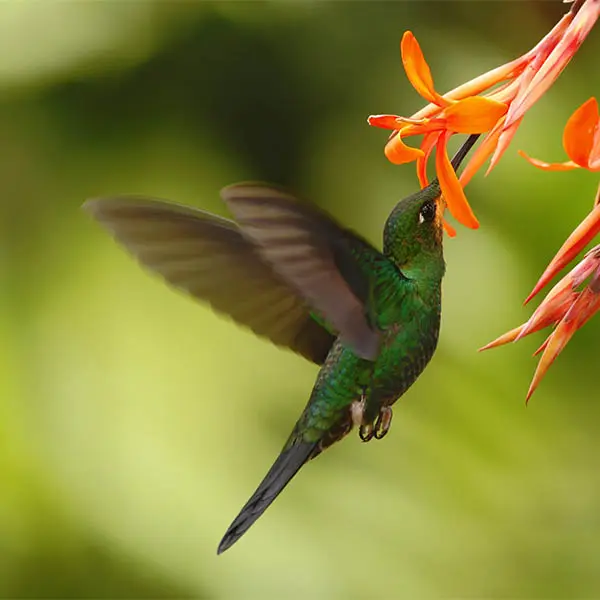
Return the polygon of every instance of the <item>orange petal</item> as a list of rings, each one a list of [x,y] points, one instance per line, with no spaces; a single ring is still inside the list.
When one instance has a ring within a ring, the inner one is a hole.
[[[390,135],[390,137],[394,136],[398,130],[410,129],[410,135],[416,135],[432,131],[441,129],[445,127],[445,120],[439,117],[435,117],[430,119],[413,119],[391,114],[381,114],[377,115],[370,115],[367,119],[368,124],[375,127],[394,130]]]
[[[467,200],[462,187],[452,166],[446,150],[446,144],[452,132],[446,131],[440,135],[436,150],[436,170],[440,184],[441,190],[446,202],[448,208],[453,217],[461,223],[466,226],[473,229],[477,229],[479,224]]]
[[[571,281],[572,289],[576,288],[584,282],[600,264],[600,245],[597,245],[588,251],[581,262],[569,272],[568,277]]]
[[[517,86],[512,98],[511,107],[508,112],[507,119],[507,127],[509,127],[514,123],[522,118],[523,114],[519,116],[515,116],[515,112],[518,111],[520,100],[527,91],[535,75],[543,65],[549,55],[560,39],[560,36],[548,36],[540,42],[535,50],[529,53],[529,61],[527,67],[514,82]]]
[[[483,140],[479,146],[475,151],[471,158],[464,168],[459,180],[463,188],[467,185],[474,175],[493,152],[496,146],[503,127],[505,117],[502,117],[494,127]]]
[[[508,126],[520,118],[533,104],[539,100],[555,81],[573,57],[593,27],[600,13],[600,3],[596,0],[589,0],[582,3],[579,10],[566,29],[558,39],[554,38],[548,40],[549,45],[556,44],[530,82],[526,89],[520,91],[511,106],[507,120]]]
[[[401,46],[401,53],[403,65],[408,79],[418,93],[428,101],[440,106],[447,106],[451,103],[435,91],[430,69],[424,57],[419,44],[411,31],[406,31],[402,37]]]
[[[558,325],[547,341],[547,344],[534,374],[526,399],[528,401],[548,369],[564,348],[575,332],[593,316],[600,308],[600,294],[593,293],[589,287],[584,290],[573,304],[563,319]]]
[[[543,345],[543,354],[538,364],[528,391],[526,397],[527,403],[551,365],[560,353],[574,333],[567,328],[563,327],[559,330],[560,324],[549,337]]]
[[[447,128],[453,132],[470,134],[483,133],[491,130],[498,121],[507,111],[507,104],[479,96],[475,96],[461,100],[443,110],[443,115],[446,120]]]
[[[427,163],[433,149],[437,143],[441,132],[437,131],[425,135],[420,147],[424,155],[418,158],[416,166],[418,179],[422,188],[426,187],[428,184],[428,180],[426,170]]]
[[[428,180],[426,170],[427,163],[432,151],[439,139],[441,133],[439,130],[425,135],[421,145],[421,149],[424,153],[424,156],[417,158],[417,175],[422,189],[428,185]],[[442,223],[443,227],[450,238],[456,237],[456,231],[454,227],[443,218]]]
[[[401,130],[406,124],[401,121],[399,116],[395,115],[387,114],[383,114],[379,115],[372,115],[368,117],[367,121],[369,125],[386,129]]]
[[[544,351],[548,344],[550,338],[548,337],[538,348],[533,354],[534,358],[536,356],[543,351]]]
[[[563,289],[556,295],[549,294],[547,297],[534,312],[530,318],[525,324],[515,341],[517,341],[530,334],[536,332],[560,321],[565,315],[578,296],[578,292],[568,288]]]
[[[558,282],[550,291],[542,302],[537,308],[524,326],[516,341],[553,323],[559,322],[565,315],[567,311],[579,296],[579,292],[575,291],[600,265],[600,245],[588,251],[582,261]]]
[[[596,236],[600,231],[600,205],[595,207],[567,239],[559,250],[546,269],[530,294],[525,301],[526,304]]]
[[[444,95],[443,98],[452,101],[459,100],[480,94],[497,84],[501,82],[518,76],[526,67],[529,61],[526,54],[521,57],[485,73],[455,88]],[[436,114],[441,110],[438,105],[431,103],[418,111],[412,117],[416,119],[430,117]],[[500,91],[497,89],[489,96],[494,96],[493,99],[500,101],[508,101],[513,99],[512,90],[515,89],[511,87],[510,93],[500,94],[496,98],[495,94]],[[502,88],[506,91],[508,88]]]
[[[530,51],[518,58],[483,74],[463,84],[444,94],[444,98],[451,100],[458,100],[477,95],[482,93],[500,82],[517,78],[531,62],[532,58],[545,50],[546,46],[553,48],[573,21],[572,13],[566,13],[562,18],[546,36]],[[428,104],[412,116],[416,118],[430,117],[440,111],[440,107],[434,104]],[[507,102],[514,100],[513,87],[510,94],[494,96],[494,99]],[[500,90],[494,90],[493,95]],[[519,86],[517,81],[515,88]],[[509,113],[513,112],[511,107]]]
[[[519,88],[519,79],[514,79],[514,80],[506,82],[487,94],[485,97],[502,103],[509,104],[514,100]]]
[[[444,219],[443,219],[442,223],[445,230],[449,237],[454,238],[452,237],[456,237],[456,229],[449,223]]]
[[[577,301],[573,306],[565,318],[566,319],[570,318],[571,311],[575,313],[571,318],[573,318],[575,322],[576,330],[579,329],[589,321],[600,309],[600,294],[594,289],[594,283],[593,283],[582,291],[580,296],[581,306],[577,306]],[[582,300],[581,296],[586,296]]]
[[[593,97],[582,104],[572,115],[567,122],[563,134],[563,145],[567,154],[571,160],[578,165],[585,168],[589,166],[590,157],[594,144],[595,133],[600,126],[600,118],[597,100]]]
[[[600,123],[596,126],[594,138],[592,146],[590,153],[588,164],[588,169],[592,171],[600,171]]]
[[[529,163],[538,168],[542,170],[549,171],[567,171],[579,168],[579,165],[571,161],[566,162],[562,163],[550,163],[539,160],[531,157],[523,151],[519,149],[518,153],[521,157],[525,158]]]
[[[515,341],[526,324],[520,326],[511,330],[497,338],[483,347],[479,348],[479,351],[482,351],[496,347]]]
[[[389,161],[395,164],[404,164],[416,160],[424,155],[424,153],[421,149],[408,146],[403,142],[402,138],[404,129],[388,141],[384,149],[384,152]]]
[[[493,154],[488,168],[485,175],[487,176],[498,162],[512,140],[522,120],[522,117],[508,126],[504,125],[499,137],[496,147]]]

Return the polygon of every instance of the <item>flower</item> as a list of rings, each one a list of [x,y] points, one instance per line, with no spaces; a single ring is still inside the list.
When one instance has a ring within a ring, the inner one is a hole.
[[[550,171],[562,171],[583,168],[593,171],[600,171],[600,118],[597,100],[593,97],[581,105],[568,120],[563,133],[563,145],[570,161],[562,163],[547,163],[530,157],[520,150],[520,152],[531,164],[543,170]],[[566,240],[549,264],[525,301],[525,305],[542,290],[594,237],[600,233],[600,185],[599,185],[592,210]]]
[[[600,0],[579,0],[541,41],[527,53],[514,60],[483,74],[443,95],[435,90],[431,73],[417,40],[410,31],[405,32],[401,45],[402,62],[407,76],[415,90],[430,103],[409,118],[386,114],[369,116],[368,124],[394,130],[384,149],[387,159],[396,164],[416,161],[418,178],[422,186],[427,185],[426,166],[432,151],[436,148],[436,171],[449,212],[461,223],[469,228],[478,228],[478,223],[462,189],[491,155],[491,160],[487,173],[494,167],[508,146],[524,115],[549,88],[576,53],[600,15]],[[446,149],[449,138],[456,133],[488,133],[458,178],[450,167]],[[403,142],[406,137],[424,134],[420,148],[410,147]]]
[[[550,280],[568,264],[600,231],[600,207],[599,203],[600,195],[600,186],[599,186],[593,210],[587,216],[571,234],[563,244],[546,269],[525,301],[526,305],[544,287],[548,284]]]
[[[585,324],[600,308],[600,245],[597,245],[586,254],[581,262],[554,286],[526,323],[506,333],[479,350],[486,350],[515,341],[551,325],[557,325],[554,330],[534,355],[543,352],[526,397],[527,402],[552,363],[564,348],[575,332]],[[600,232],[600,186],[599,186],[593,209],[584,220],[567,239],[546,270],[527,299],[526,303],[534,296]],[[589,283],[579,292],[579,288],[587,279]]]
[[[563,133],[563,146],[570,160],[562,163],[548,163],[529,157],[523,150],[518,153],[535,166],[545,171],[563,171],[582,168],[592,171],[600,171],[600,117],[597,100],[592,96],[578,108],[568,120]]]
[[[575,332],[585,324],[600,308],[600,244],[587,253],[584,258],[574,269],[555,285],[527,322],[503,335],[479,350],[485,350],[518,340],[555,323],[556,327],[534,355],[543,351],[525,400],[528,401],[550,366],[562,351]],[[580,291],[576,290],[588,278],[589,284]]]
[[[397,134],[392,137],[386,146],[385,153],[389,160],[397,165],[417,160],[417,173],[422,187],[427,186],[426,162],[432,150],[436,147],[436,167],[442,192],[446,199],[450,198],[455,201],[449,203],[449,210],[460,222],[471,228],[478,228],[478,223],[464,195],[462,187],[450,162],[447,151],[447,143],[451,135],[455,133],[477,134],[489,131],[508,110],[507,105],[502,102],[474,95],[460,100],[446,99],[435,90],[431,73],[416,39],[409,30],[403,34],[401,45],[401,54],[406,74],[414,88],[427,100],[435,104],[439,109],[432,118],[408,119],[392,115],[375,115],[369,117],[368,122],[374,126],[397,130]],[[408,147],[403,141],[403,137],[425,134],[421,148]]]

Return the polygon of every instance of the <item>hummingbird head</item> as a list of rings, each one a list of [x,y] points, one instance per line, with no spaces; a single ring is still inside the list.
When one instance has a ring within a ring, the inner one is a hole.
[[[442,197],[439,183],[437,179],[424,188],[399,202],[392,211],[386,222],[384,232],[384,253],[391,258],[407,277],[418,279],[433,279],[438,281],[442,278],[445,268],[443,256],[443,215],[445,208],[445,202]],[[451,160],[455,172],[480,135],[474,134],[468,137]]]
[[[445,206],[438,183],[434,181],[430,185],[416,193],[400,201],[393,210],[386,222],[384,232],[384,251],[408,278],[419,278],[431,276],[432,278],[441,279],[444,270],[443,249],[443,231],[442,218]]]

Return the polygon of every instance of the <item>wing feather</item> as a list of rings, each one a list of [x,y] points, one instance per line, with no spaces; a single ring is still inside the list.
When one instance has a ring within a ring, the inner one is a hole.
[[[244,233],[260,250],[261,256],[272,265],[274,270],[324,318],[361,357],[374,361],[379,349],[379,333],[372,328],[368,316],[370,281],[360,262],[360,255],[380,255],[378,251],[356,234],[342,227],[324,212],[298,200],[289,193],[270,186],[248,183],[223,188],[221,194]]]
[[[174,287],[210,304],[216,311],[229,315],[233,320],[278,345],[286,347],[321,365],[334,340],[334,336],[312,318],[308,303],[265,262],[255,247],[234,222],[200,210],[146,197],[125,196],[90,200],[84,206],[142,265],[159,274]]]

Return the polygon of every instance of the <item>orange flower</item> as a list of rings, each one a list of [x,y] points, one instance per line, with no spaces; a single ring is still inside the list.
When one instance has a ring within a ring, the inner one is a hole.
[[[392,163],[399,164],[416,161],[419,180],[422,186],[427,185],[426,166],[431,153],[436,147],[436,171],[448,209],[457,220],[466,226],[476,228],[478,223],[464,195],[463,188],[491,155],[489,171],[493,168],[511,141],[525,113],[550,87],[577,51],[600,15],[600,0],[580,0],[534,48],[519,58],[486,73],[442,95],[435,90],[431,73],[416,39],[410,31],[405,32],[401,45],[402,61],[407,77],[417,92],[430,103],[409,118],[392,115],[377,115],[369,117],[368,121],[371,125],[395,130],[385,148],[385,154]],[[488,133],[458,179],[453,170],[449,170],[446,147],[449,138],[456,133]],[[404,144],[404,138],[424,134],[420,148],[413,148]],[[590,151],[591,164],[595,165],[596,152]],[[595,141],[591,148],[598,148]]]
[[[568,120],[563,133],[563,146],[570,160],[562,163],[548,163],[530,157],[522,151],[518,153],[535,166],[545,171],[563,171],[582,168],[592,171],[600,171],[600,117],[597,100],[593,96],[579,107]]]
[[[550,282],[552,278],[566,266],[600,231],[600,205],[598,205],[598,197],[600,197],[600,186],[594,208],[566,240],[550,263],[525,301],[527,303],[544,287]]]
[[[600,308],[600,244],[588,252],[582,261],[554,286],[526,323],[510,331],[480,349],[485,350],[518,340],[525,336],[551,325],[557,326],[535,354],[543,352],[527,395],[527,402],[552,363],[564,348],[575,332],[585,324]],[[599,186],[594,208],[563,245],[544,273],[526,301],[527,302],[545,286],[551,278],[570,262],[593,237],[600,232],[600,186]],[[589,278],[588,285],[581,291],[577,290]]]
[[[479,224],[468,203],[456,174],[450,163],[447,151],[447,141],[453,133],[477,134],[489,131],[508,110],[506,103],[479,96],[471,96],[460,100],[446,99],[435,90],[431,73],[416,39],[409,30],[403,34],[401,45],[401,54],[406,74],[414,88],[427,100],[435,104],[439,109],[432,118],[408,119],[392,115],[373,115],[368,118],[369,125],[396,130],[398,133],[392,137],[386,146],[385,153],[388,159],[396,165],[417,160],[417,173],[422,187],[427,186],[426,162],[432,150],[436,147],[436,167],[442,191],[451,213],[458,221],[471,228],[477,228]],[[421,148],[415,148],[405,145],[403,137],[425,134]]]
[[[501,336],[479,350],[484,350],[496,347],[512,341],[517,341],[523,337],[551,325],[557,324],[554,330],[535,354],[543,352],[526,397],[527,402],[550,366],[564,348],[575,332],[585,324],[600,308],[600,244],[588,252],[580,264],[559,282],[555,286],[526,323]],[[591,276],[589,283],[581,292],[576,289]]]

